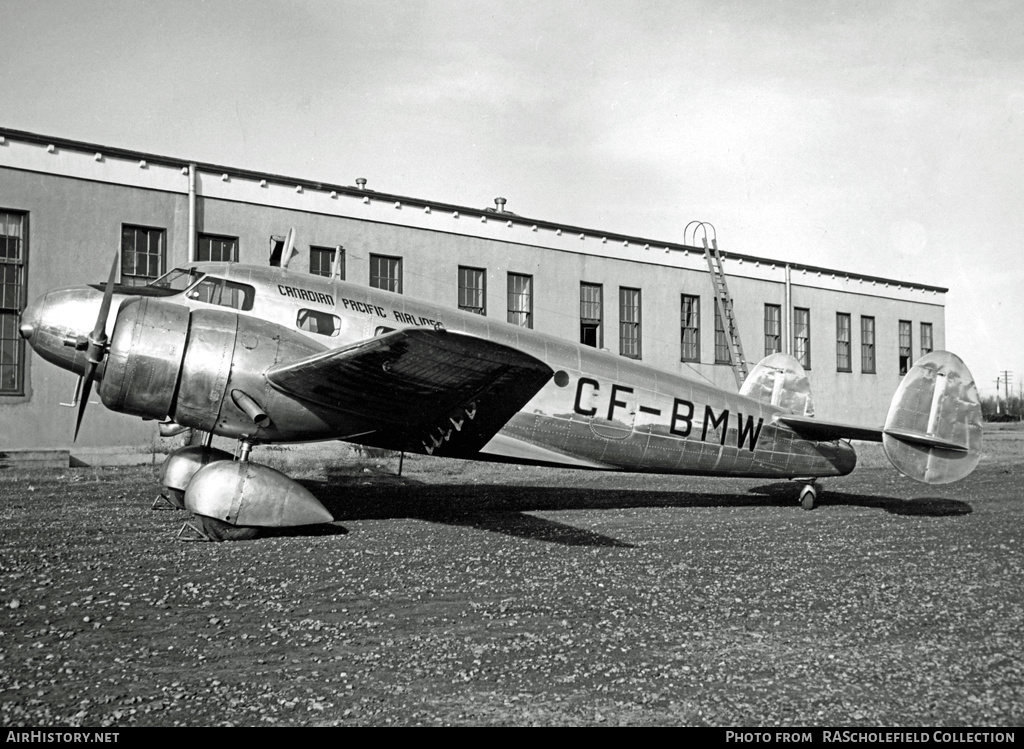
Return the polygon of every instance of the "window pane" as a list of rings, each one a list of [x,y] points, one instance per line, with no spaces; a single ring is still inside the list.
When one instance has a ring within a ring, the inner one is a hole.
[[[639,289],[620,287],[619,301],[620,305],[620,354],[632,358],[641,358],[641,293]]]
[[[486,314],[485,305],[485,271],[482,269],[463,267],[458,268],[458,307],[463,310],[482,315]]]
[[[851,371],[851,319],[849,314],[845,313],[837,313],[837,370],[845,372]]]
[[[801,364],[805,369],[809,369],[811,365],[810,334],[810,319],[809,310],[804,308],[794,308],[793,313],[794,356]]]
[[[163,273],[164,257],[164,244],[165,230],[161,229],[124,225],[122,229],[121,262],[121,284],[134,286],[145,285],[160,277]]]
[[[683,294],[681,298],[681,361],[700,362],[700,345],[699,326],[700,300],[699,296]]]
[[[402,289],[401,268],[401,258],[376,255],[370,255],[370,287],[401,293]]]
[[[765,309],[764,332],[765,334],[764,341],[765,356],[780,352],[782,332],[781,323],[781,305],[766,304]]]
[[[507,309],[507,320],[511,323],[522,327],[533,328],[532,313],[532,276],[509,273],[508,278]]]
[[[603,292],[602,284],[581,283],[580,290],[580,342],[591,347],[600,348],[602,344]]]
[[[867,373],[875,373],[875,321],[873,317],[861,317],[861,342],[862,372]]]

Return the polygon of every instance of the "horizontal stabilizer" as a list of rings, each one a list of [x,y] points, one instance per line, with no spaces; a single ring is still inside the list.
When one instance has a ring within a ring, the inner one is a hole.
[[[804,439],[823,441],[831,441],[839,439],[849,439],[882,442],[882,429],[865,427],[838,422],[827,421],[793,414],[794,415],[779,415],[775,417],[775,421],[786,425]]]
[[[946,440],[940,439],[936,437],[923,433],[900,429],[885,429],[883,434],[893,437],[902,442],[957,452],[969,453],[968,446]]]

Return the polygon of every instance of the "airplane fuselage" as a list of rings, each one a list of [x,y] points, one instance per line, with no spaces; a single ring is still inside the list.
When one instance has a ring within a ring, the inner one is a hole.
[[[116,359],[119,333],[125,349],[140,350],[143,329],[158,343],[139,353],[157,360],[166,355],[184,357],[183,372],[210,387],[176,391],[176,382],[162,382],[158,366],[147,379],[166,398],[100,390],[108,407],[143,416],[164,408],[180,424],[255,442],[288,442],[341,439],[393,449],[418,449],[429,454],[609,470],[758,477],[821,477],[848,474],[857,463],[852,447],[844,441],[821,442],[802,439],[774,418],[781,409],[678,374],[657,370],[639,361],[487,317],[348,282],[277,268],[203,262],[189,267],[205,276],[175,293],[152,297],[114,296],[119,321],[131,319],[130,303],[149,310],[133,331],[115,329],[114,314],[106,326],[114,344],[105,372],[130,371],[137,382],[136,363]],[[547,364],[553,373],[545,385],[484,446],[461,447],[457,430],[442,430],[417,448],[383,430],[348,421],[344,411],[286,397],[268,384],[263,373],[280,362],[346,346],[395,330],[420,327],[448,330],[492,341],[526,353]],[[40,306],[50,311],[26,310],[26,318],[34,320],[28,340],[42,356],[64,368],[82,372],[84,356],[66,343],[92,320],[86,311],[101,295],[80,289],[51,293]],[[246,416],[237,392],[251,395],[270,416],[261,426]]]

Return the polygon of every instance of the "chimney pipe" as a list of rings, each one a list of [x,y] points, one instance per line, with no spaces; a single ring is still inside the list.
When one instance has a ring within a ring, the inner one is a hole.
[[[360,190],[365,190],[367,182],[367,178],[361,177],[356,179],[356,184]]]
[[[507,201],[504,197],[496,197],[494,200],[496,207],[497,212],[504,212],[504,207]]]

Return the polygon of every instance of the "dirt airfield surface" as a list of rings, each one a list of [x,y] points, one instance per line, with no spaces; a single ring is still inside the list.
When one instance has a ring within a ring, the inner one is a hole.
[[[1018,726],[1024,723],[1024,431],[986,433],[985,456],[971,479],[943,487],[928,487],[898,476],[872,446],[861,447],[862,464],[850,477],[824,482],[818,510],[802,511],[795,483],[598,473],[406,458],[402,477],[396,476],[397,458],[358,461],[349,454],[330,469],[308,468],[304,478],[338,519],[334,526],[234,543],[184,543],[174,537],[186,513],[150,510],[157,488],[153,467],[3,473],[0,489],[0,726],[421,725]]]

